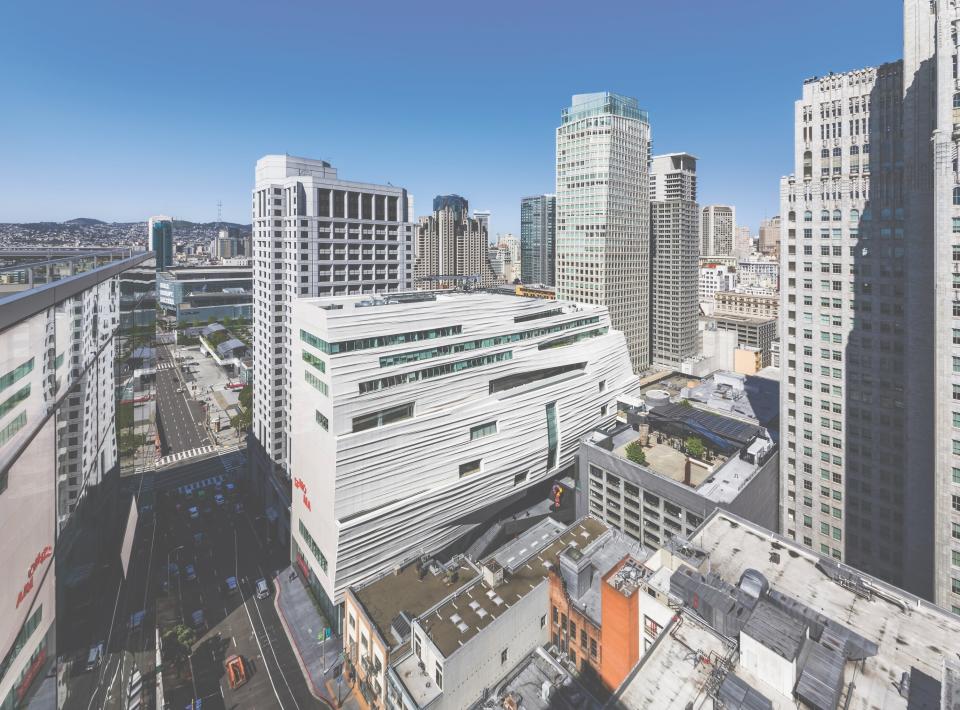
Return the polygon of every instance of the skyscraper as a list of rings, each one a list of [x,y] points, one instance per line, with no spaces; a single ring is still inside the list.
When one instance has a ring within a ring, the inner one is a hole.
[[[290,344],[295,335],[290,331],[290,304],[294,297],[386,293],[410,288],[414,225],[409,221],[407,192],[404,188],[340,180],[336,169],[325,161],[282,155],[268,155],[257,161],[253,205],[253,234],[255,377],[253,432],[256,445],[253,458],[258,471],[278,473],[265,477],[264,493],[270,505],[286,511],[290,498],[289,450],[291,373]]]
[[[696,157],[686,153],[674,153],[654,157],[651,162],[650,179],[650,234],[652,269],[652,355],[654,363],[675,366],[697,354],[698,284],[699,209],[696,200]]]
[[[480,213],[480,219],[468,216],[468,200],[458,195],[445,195],[434,198],[434,214],[419,218],[416,242],[416,260],[414,270],[414,282],[417,288],[432,288],[439,285],[458,283],[467,283],[481,287],[488,287],[494,284],[495,277],[489,258],[489,245],[487,219],[490,213]]]
[[[159,272],[173,265],[173,221],[171,217],[165,216],[153,216],[148,219],[148,239],[147,250],[155,252],[156,268]]]
[[[541,284],[549,286],[555,286],[556,232],[556,197],[552,195],[540,195],[523,198],[521,202],[521,280],[526,284]]]
[[[704,207],[702,211],[701,238],[701,256],[725,256],[733,254],[734,246],[734,238],[736,230],[735,207],[723,205],[709,205]]]
[[[561,124],[556,130],[556,191],[557,203],[556,276],[557,298],[608,306],[613,327],[625,333],[634,371],[644,370],[651,362],[649,329],[650,313],[649,171],[650,126],[647,113],[639,108],[637,99],[607,92],[573,95],[571,106],[561,110]]]
[[[960,145],[959,93],[957,87],[957,28],[960,21],[960,7],[948,0],[904,2],[904,144],[906,218],[909,236],[903,245],[895,243],[894,248],[905,249],[909,274],[902,322],[907,329],[908,365],[905,372],[909,409],[906,419],[908,489],[905,500],[910,523],[918,528],[908,542],[924,547],[919,562],[923,566],[933,556],[933,600],[960,615],[960,370],[960,278],[957,267],[960,257],[960,186],[957,179],[957,152]],[[914,566],[906,574],[923,574],[925,568]],[[932,477],[922,475],[932,468]]]
[[[782,179],[780,215],[786,220],[781,255],[782,419],[787,423],[781,461],[783,524],[786,534],[804,544],[924,596],[930,596],[932,573],[932,491],[929,456],[933,444],[921,430],[931,426],[929,388],[920,382],[931,370],[916,340],[930,343],[929,331],[911,339],[910,309],[928,299],[907,289],[930,289],[931,279],[922,275],[923,260],[907,261],[905,253],[926,241],[922,229],[913,230],[904,219],[904,145],[904,75],[902,61],[876,67],[806,80],[795,108],[795,175]],[[914,165],[919,183],[929,182],[920,163]]]

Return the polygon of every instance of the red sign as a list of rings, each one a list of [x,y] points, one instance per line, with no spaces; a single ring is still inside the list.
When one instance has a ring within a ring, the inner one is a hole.
[[[305,483],[299,478],[294,478],[294,488],[303,491],[303,498],[302,496],[303,503],[307,510],[312,511],[312,506],[307,494],[307,487]]]
[[[28,579],[21,590],[18,594],[16,605],[17,609],[27,597],[34,587],[34,574],[41,565],[52,557],[52,550],[51,546],[47,545],[39,552],[34,560],[31,564],[28,570]]]
[[[17,689],[18,701],[22,701],[28,690],[45,663],[47,655],[46,649],[44,646],[26,670],[23,679]]]

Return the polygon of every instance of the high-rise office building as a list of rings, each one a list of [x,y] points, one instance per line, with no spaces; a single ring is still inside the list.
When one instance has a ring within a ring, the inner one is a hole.
[[[217,237],[212,241],[210,251],[212,257],[219,259],[229,259],[241,256],[250,256],[247,252],[247,239],[242,238],[238,227],[230,226],[232,227],[222,227],[218,229]]]
[[[548,286],[555,286],[556,232],[556,197],[552,195],[540,195],[523,198],[521,202],[521,280],[526,284],[542,284]]]
[[[257,161],[253,205],[253,261],[255,368],[253,431],[255,441],[254,464],[258,471],[277,473],[265,477],[264,494],[273,510],[287,510],[290,497],[289,449],[291,372],[290,304],[295,297],[385,293],[409,289],[411,282],[414,225],[410,222],[407,191],[401,187],[344,181],[328,162],[284,155],[268,155]],[[283,524],[282,516],[270,516]]]
[[[696,200],[696,157],[686,153],[674,153],[653,157],[650,170],[650,245],[652,266],[651,329],[653,363],[674,366],[697,354],[698,282],[699,209]]]
[[[735,207],[723,205],[708,205],[703,208],[700,234],[701,242],[700,248],[702,256],[727,256],[733,254],[736,229]]]
[[[775,216],[760,222],[759,233],[758,249],[763,255],[770,256],[776,256],[779,254],[780,232],[781,225],[779,216]]]
[[[625,333],[634,370],[640,371],[650,366],[650,271],[648,166],[650,145],[650,127],[647,113],[641,110],[636,99],[608,92],[574,95],[570,106],[562,110],[561,124],[556,130],[556,195],[557,201],[556,276],[557,298],[607,306],[613,327]]]
[[[293,465],[302,494],[293,501],[293,549],[299,568],[312,570],[307,578],[333,619],[346,587],[387,573],[398,565],[435,552],[502,513],[502,506],[536,484],[572,473],[580,438],[596,425],[613,423],[618,395],[634,393],[636,386],[623,335],[612,328],[605,307],[485,293],[402,294],[389,302],[370,298],[300,299],[293,304],[294,330],[298,333],[293,360]]]
[[[912,439],[909,428],[931,419],[921,398],[929,387],[911,385],[911,370],[930,371],[922,356],[913,357],[908,312],[915,305],[907,288],[931,288],[905,255],[924,235],[909,228],[904,211],[904,140],[904,75],[902,62],[806,80],[795,108],[795,174],[781,181],[781,217],[786,220],[781,255],[782,420],[786,422],[782,461],[783,528],[787,535],[813,548],[924,596],[930,596],[932,559],[930,462],[922,463],[927,436],[920,432]],[[920,172],[915,179],[930,182]]]
[[[160,271],[170,267],[173,263],[174,242],[173,231],[173,218],[166,216],[153,216],[148,219],[148,236],[146,250],[155,252],[156,269]]]
[[[460,285],[469,284],[476,287],[490,287],[496,279],[489,257],[488,213],[478,213],[480,217],[469,217],[468,200],[458,195],[436,196],[433,203],[434,211],[432,215],[421,217],[417,229],[414,281],[417,288],[433,288],[437,286],[456,284]]]

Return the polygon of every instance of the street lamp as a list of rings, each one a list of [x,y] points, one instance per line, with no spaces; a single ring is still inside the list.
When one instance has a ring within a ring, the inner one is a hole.
[[[170,557],[172,553],[181,550],[185,546],[181,545],[180,546],[173,548],[168,552],[167,559],[167,591],[170,592]]]

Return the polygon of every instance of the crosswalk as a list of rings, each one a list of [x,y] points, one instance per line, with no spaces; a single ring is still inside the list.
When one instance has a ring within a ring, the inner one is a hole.
[[[174,369],[175,365],[172,361],[162,361],[157,364],[156,370],[161,371],[168,370],[170,369]]]
[[[216,451],[218,447],[211,445],[197,447],[189,450],[177,452],[167,456],[156,458],[156,466],[159,468],[174,463],[206,455]]]
[[[232,476],[242,473],[246,460],[244,454],[238,451],[235,451],[221,455],[220,460],[224,468],[226,474]]]
[[[221,474],[180,486],[176,490],[181,493],[186,494],[200,489],[212,487],[223,483],[225,476]]]

